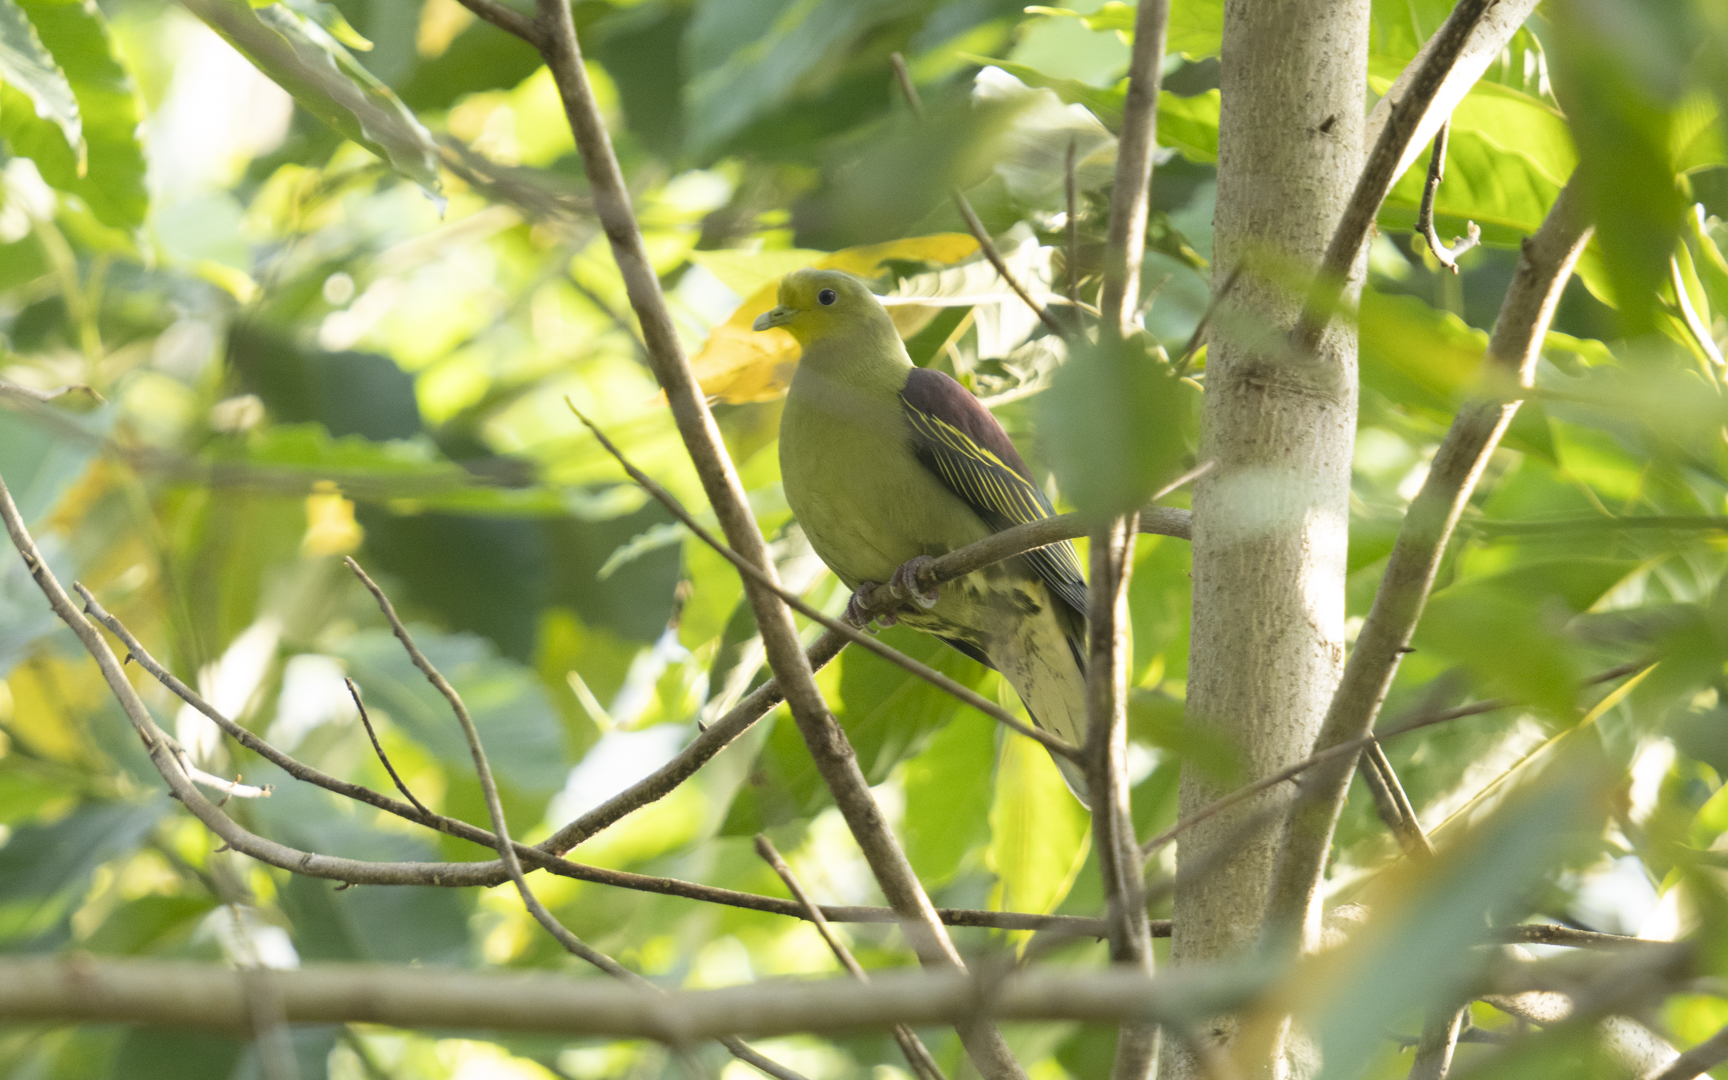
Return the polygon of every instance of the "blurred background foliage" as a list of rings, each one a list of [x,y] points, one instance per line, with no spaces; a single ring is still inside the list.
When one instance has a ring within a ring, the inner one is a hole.
[[[703,499],[651,377],[549,77],[532,50],[448,0],[0,1],[0,380],[60,397],[0,392],[0,469],[61,578],[84,580],[168,666],[248,726],[322,769],[388,790],[341,680],[355,679],[405,780],[435,809],[479,822],[486,814],[458,731],[339,560],[350,553],[378,577],[476,712],[517,834],[534,841],[662,762],[765,673],[735,574],[632,486],[568,412],[568,398],[694,509]],[[1493,895],[1510,914],[1664,938],[1711,924],[1710,875],[1728,828],[1728,621],[1724,339],[1728,339],[1728,19],[1721,4],[1549,0],[1457,110],[1437,213],[1445,236],[1478,222],[1485,240],[1449,275],[1411,234],[1425,162],[1412,167],[1383,209],[1360,314],[1363,384],[1350,540],[1352,626],[1365,614],[1402,516],[1456,407],[1469,393],[1519,245],[1581,162],[1601,225],[1557,316],[1530,400],[1489,467],[1386,710],[1390,719],[1500,693],[1520,707],[1402,737],[1387,750],[1437,840],[1488,814],[1527,860],[1463,862],[1458,881],[1516,880]],[[786,342],[741,333],[780,273],[823,260],[879,279],[918,363],[951,372],[992,406],[1038,472],[1086,413],[1039,402],[1064,353],[983,263],[946,194],[963,188],[1017,272],[1042,297],[1096,287],[1133,9],[1118,3],[1030,9],[997,0],[576,0],[575,18],[656,267],[785,578],[831,611],[846,600],[789,520],[774,451]],[[173,807],[99,678],[13,557],[0,561],[0,950],[523,967],[574,965],[505,892],[347,888],[243,863]],[[1040,750],[870,655],[850,651],[819,677],[937,905],[1094,914],[1101,900],[1085,816]],[[823,901],[880,902],[791,724],[769,718],[676,793],[582,845],[578,860],[783,895],[748,838],[766,828]],[[1148,343],[1178,354],[1208,302],[1222,3],[1174,0],[1145,272]],[[539,892],[574,932],[651,976],[691,987],[839,970],[805,923],[552,878]],[[1181,541],[1143,536],[1133,579],[1133,806],[1143,836],[1171,825],[1181,762],[1230,776],[1232,754],[1183,721],[1190,556]],[[654,1045],[333,1028],[295,1031],[302,1077],[648,1077],[672,1068]],[[292,783],[145,680],[146,697],[209,771],[277,785],[273,798],[229,806],[255,831],[325,853],[380,859],[483,859],[487,853]],[[32,1078],[257,1076],[243,1040],[146,1028],[0,1029],[0,1075]],[[1437,0],[1375,0],[1370,84],[1382,93],[1448,12]],[[1033,1077],[1102,1076],[1109,1033],[1053,1023],[1010,1031]],[[1337,901],[1370,892],[1397,849],[1362,796],[1340,824],[1331,887]],[[777,1039],[763,1048],[812,1077],[902,1074],[892,1042]],[[1526,779],[1588,757],[1598,799],[1492,811]],[[1016,708],[997,676],[930,639],[895,629],[884,639]],[[1681,1044],[1728,1022],[1728,1000],[1691,995],[1659,1018]],[[1639,658],[1662,661],[1629,694],[1577,693],[1584,675]],[[869,966],[911,963],[892,930],[843,928]],[[1409,1058],[1377,1031],[1351,1060],[1372,1075],[1402,1075]],[[898,97],[888,59],[904,52],[929,114],[919,122]],[[1204,354],[1166,416],[1191,442]],[[1071,143],[1078,159],[1078,247],[1068,248],[1063,162]],[[967,951],[1023,947],[1020,936],[959,931]],[[928,1032],[940,1059],[959,1064],[952,1033]],[[1079,945],[1058,957],[1099,963],[1103,946]],[[1419,1009],[1382,1018],[1414,1032]]]

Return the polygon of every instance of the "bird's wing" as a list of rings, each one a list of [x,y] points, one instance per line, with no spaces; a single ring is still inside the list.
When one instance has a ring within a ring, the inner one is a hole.
[[[951,377],[933,370],[914,368],[908,375],[901,393],[902,407],[911,426],[915,456],[996,531],[1054,515],[1053,507],[1040,489],[1032,482],[1030,472],[999,423],[979,401]],[[1059,599],[1083,617],[1087,610],[1087,589],[1073,544],[1065,541],[1027,552],[1025,558]]]

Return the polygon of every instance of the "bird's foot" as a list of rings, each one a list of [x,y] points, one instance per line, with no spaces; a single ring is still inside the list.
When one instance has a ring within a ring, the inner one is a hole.
[[[898,567],[891,578],[888,587],[891,595],[900,600],[909,601],[926,610],[934,607],[940,598],[939,592],[935,587],[926,591],[920,588],[920,577],[934,560],[929,556],[919,555]]]
[[[870,611],[873,595],[881,586],[874,582],[863,582],[854,592],[849,600],[843,616],[846,622],[860,628],[867,628],[873,618],[883,626],[891,626],[896,624],[899,618],[891,612],[872,616]]]

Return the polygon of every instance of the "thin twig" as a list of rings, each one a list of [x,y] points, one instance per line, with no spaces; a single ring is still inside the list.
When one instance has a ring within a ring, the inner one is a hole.
[[[373,727],[357,686],[352,678],[345,678],[344,682],[358,711],[359,716],[373,746],[377,756],[398,789],[416,809],[429,816],[433,813],[415,796],[395,770],[380,742]]]
[[[770,589],[790,607],[816,622],[934,685],[1013,730],[1040,743],[1053,752],[1071,759],[1078,758],[1079,749],[1055,736],[1023,723],[997,704],[941,673],[882,643],[867,633],[822,613],[774,581],[760,576],[759,570],[711,534],[667,491],[633,464],[603,431],[567,401],[570,408],[633,480],[683,523],[698,538],[737,566],[740,571]]]
[[[413,663],[450,704],[468,745],[497,840],[496,849],[525,907],[540,925],[571,954],[626,983],[659,990],[654,984],[583,941],[549,911],[532,890],[510,837],[504,809],[479,733],[459,693],[419,649],[385,593],[352,558],[343,560],[370,591]],[[670,1044],[686,1070],[698,1078],[705,1073],[681,1041],[674,1040]],[[722,1036],[719,1041],[741,1056],[760,1057],[731,1036]],[[803,1080],[798,1074],[778,1067],[766,1071],[782,1080]]]
[[[90,615],[119,638],[141,667],[247,747],[301,780],[415,822],[489,848],[497,846],[495,835],[461,820],[422,811],[359,786],[331,777],[294,759],[231,720],[166,671],[114,616],[106,612],[83,585],[76,585]],[[461,863],[389,863],[330,859],[285,848],[257,848],[246,833],[239,845],[248,855],[284,869],[350,883],[455,887],[494,886],[508,879],[500,861]],[[538,846],[515,845],[519,857],[535,868],[576,880],[799,918],[804,916],[800,907],[777,898],[684,881],[589,866],[556,857],[550,840]],[[715,736],[697,756],[688,752],[704,744],[701,737],[687,749],[682,766],[677,760],[636,786],[659,792],[637,796],[644,805],[673,788],[744,729],[746,716],[757,710],[765,713],[778,698],[768,683],[758,689],[709,729]],[[946,925],[1014,930],[1034,930],[1071,925],[1083,932],[1093,923],[1073,917],[941,908],[937,913]],[[891,909],[881,907],[826,907],[823,912],[831,921],[890,923],[897,919]],[[580,836],[590,835],[629,812],[622,807],[608,811],[611,801],[566,826]],[[838,639],[829,644],[837,652]]]
[[[925,111],[919,94],[910,75],[908,68],[901,53],[895,52],[890,55],[890,60],[897,84],[903,97],[915,119],[922,121],[925,117]]]
[[[1441,124],[1435,136],[1429,168],[1419,207],[1416,230],[1426,241],[1430,250],[1441,265],[1454,274],[1460,272],[1455,258],[1480,243],[1481,230],[1474,221],[1467,222],[1467,236],[1455,239],[1452,246],[1443,245],[1437,234],[1433,218],[1433,211],[1438,189],[1443,180],[1446,151],[1449,137],[1450,119]]]
[[[1088,743],[1086,763],[1091,794],[1093,826],[1105,899],[1112,927],[1111,956],[1115,964],[1152,973],[1153,957],[1143,886],[1143,857],[1136,844],[1127,771],[1127,689],[1130,664],[1128,589],[1138,522],[1131,513],[1101,525],[1091,533],[1090,642],[1087,682]],[[1170,0],[1139,0],[1108,221],[1100,311],[1100,336],[1105,341],[1126,339],[1135,329],[1156,143],[1157,109]],[[1159,1050],[1159,1027],[1143,1021],[1121,1025],[1111,1071],[1111,1080],[1144,1080],[1153,1073]],[[1176,481],[1177,486],[1211,468],[1209,462]]]
[[[565,279],[589,304],[597,309],[608,318],[620,332],[628,338],[638,355],[645,360],[647,356],[647,347],[633,325],[600,295],[580,280],[573,270],[565,275]]]
[[[781,683],[792,718],[839,810],[890,905],[897,911],[922,965],[962,973],[966,967],[872,793],[854,752],[814,681],[791,611],[771,585],[777,581],[772,560],[708,404],[690,369],[646,246],[586,68],[567,0],[537,0],[537,23],[544,35],[540,50],[557,87],[601,221],[647,345],[649,363],[665,393],[675,424],[730,548],[758,572],[744,575],[744,590],[757,624],[769,665]],[[956,1027],[961,1041],[985,1080],[1024,1080],[1025,1074],[993,1022],[970,1018]]]
[[[1383,819],[1392,830],[1407,854],[1429,856],[1435,853],[1432,843],[1426,834],[1408,797],[1380,743],[1376,741],[1364,750],[1361,761],[1364,767],[1361,775],[1372,790]]]
[[[1174,369],[1177,376],[1185,375],[1204,342],[1204,337],[1218,308],[1228,296],[1237,283],[1242,273],[1242,264],[1233,267],[1222,285],[1213,293],[1182,352]]]
[[[1136,13],[1128,83],[1117,149],[1100,306],[1103,333],[1124,338],[1134,330],[1132,319],[1139,300],[1138,295],[1156,142],[1157,107],[1169,9],[1169,0],[1142,0]]]
[[[1393,106],[1363,169],[1316,274],[1294,332],[1294,344],[1299,355],[1312,355],[1332,316],[1381,205],[1397,177],[1399,161],[1483,16],[1497,0],[1460,0],[1433,38],[1405,93]]]
[[[1461,1007],[1454,1005],[1440,1006],[1430,1012],[1418,1041],[1408,1080],[1447,1080],[1455,1050],[1463,1030],[1470,1016],[1470,1008],[1467,1004]]]
[[[1456,416],[1404,521],[1373,604],[1350,655],[1314,746],[1321,751],[1356,742],[1369,734],[1427,601],[1453,530],[1489,458],[1518,407],[1517,401],[1480,400],[1467,403]],[[1541,345],[1563,289],[1590,234],[1576,175],[1562,191],[1537,234],[1526,242],[1487,347],[1486,365],[1514,386],[1530,386]],[[1321,883],[1332,833],[1347,794],[1354,757],[1334,758],[1306,780],[1293,804],[1269,897],[1267,927],[1286,938],[1284,949],[1300,948],[1298,936]],[[1478,0],[1461,0],[1456,14]]]
[[[1517,704],[1507,699],[1492,699],[1412,719],[1380,732],[1373,732],[1350,741],[1320,750],[1282,770],[1254,782],[1211,803],[1142,845],[1143,854],[1149,855],[1195,825],[1259,793],[1295,777],[1316,766],[1364,749],[1368,746],[1413,731],[1453,720],[1500,710]],[[1588,687],[1650,667],[1650,661],[1640,661],[1631,664],[1621,665],[1585,680],[1580,686]]]
[[[759,833],[754,840],[756,851],[775,871],[805,910],[809,919],[842,966],[860,983],[869,983],[869,975],[844,944],[838,938],[800,881],[767,836]],[[921,1080],[944,1080],[941,1070],[915,1032],[906,1024],[895,1024],[893,1033],[915,1075]]]
[[[954,204],[986,257],[1001,278],[1038,318],[1050,332],[1060,338],[1067,336],[1068,332],[1030,293],[1013,274],[963,192],[956,188],[951,193]]]

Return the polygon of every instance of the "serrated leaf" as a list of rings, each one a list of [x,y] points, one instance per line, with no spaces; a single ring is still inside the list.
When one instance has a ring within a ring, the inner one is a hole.
[[[44,45],[23,11],[14,0],[0,0],[0,81],[17,89],[34,104],[36,117],[55,123],[60,129],[68,146],[76,149],[81,172],[85,162],[85,149],[77,103],[71,85]]]
[[[38,117],[23,93],[9,86],[0,91],[0,130],[14,153],[31,158],[49,185],[79,197],[102,225],[128,233],[143,225],[149,206],[144,153],[139,134],[145,112],[130,74],[121,63],[102,14],[89,0],[16,0],[65,77],[77,101],[82,146],[69,142],[61,125]]]
[[[278,4],[256,11],[241,0],[188,0],[187,7],[304,107],[347,138],[364,146],[434,195],[439,189],[437,148],[430,133],[392,91],[366,71],[338,41],[316,23]]]

